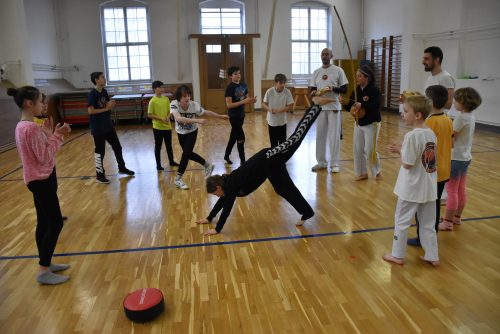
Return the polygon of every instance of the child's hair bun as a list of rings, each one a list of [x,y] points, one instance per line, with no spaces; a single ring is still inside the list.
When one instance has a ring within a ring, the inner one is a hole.
[[[10,96],[16,96],[18,92],[19,91],[15,88],[8,88],[7,90],[7,94]]]

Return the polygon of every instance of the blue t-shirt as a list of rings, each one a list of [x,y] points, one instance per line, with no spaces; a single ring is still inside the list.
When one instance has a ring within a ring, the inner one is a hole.
[[[108,132],[113,130],[114,128],[111,118],[111,110],[105,112],[96,114],[89,115],[90,126],[92,135],[97,135],[104,134]],[[100,92],[94,88],[90,92],[88,98],[88,106],[92,106],[96,109],[101,109],[106,107],[106,104],[110,99],[106,89],[104,89]]]
[[[243,83],[238,84],[231,82],[226,89],[225,97],[231,97],[233,103],[244,100],[248,93],[247,85]],[[245,104],[235,108],[228,108],[228,116],[231,118],[245,118],[245,111],[244,113]]]

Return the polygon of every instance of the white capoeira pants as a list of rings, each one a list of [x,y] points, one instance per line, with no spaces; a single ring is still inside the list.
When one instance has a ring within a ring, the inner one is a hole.
[[[340,166],[340,146],[341,142],[340,138],[341,134],[342,111],[323,110],[317,118],[316,139],[316,157],[318,164],[323,167],[328,167],[328,162],[326,156],[327,143],[328,144],[330,156],[330,166]]]
[[[420,237],[421,244],[425,252],[424,259],[430,261],[439,261],[438,252],[437,237],[435,229],[436,205],[435,201],[420,203],[404,201],[398,198],[398,200],[395,212],[395,222],[394,237],[392,249],[392,256],[404,259],[407,245],[407,237],[408,229],[411,225],[414,219],[415,213],[417,213],[419,219]]]
[[[381,171],[380,166],[380,159],[376,148],[380,127],[380,122],[375,122],[368,125],[362,126],[354,125],[353,145],[354,161],[354,171],[356,176],[367,175],[367,166],[370,166],[371,173],[374,177]]]

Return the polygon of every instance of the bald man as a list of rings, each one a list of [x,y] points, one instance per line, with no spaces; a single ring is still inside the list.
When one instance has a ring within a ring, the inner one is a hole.
[[[321,53],[322,66],[313,72],[309,85],[309,89],[311,96],[315,95],[317,91],[324,89],[328,86],[330,91],[322,96],[333,99],[333,102],[327,104],[321,107],[323,111],[318,117],[316,133],[316,152],[317,164],[311,168],[315,172],[329,168],[329,172],[336,173],[340,172],[340,142],[342,114],[341,112],[342,108],[338,95],[347,93],[347,88],[348,80],[342,68],[331,64],[333,53],[331,49],[325,48]],[[326,155],[327,142],[329,147],[329,164]]]

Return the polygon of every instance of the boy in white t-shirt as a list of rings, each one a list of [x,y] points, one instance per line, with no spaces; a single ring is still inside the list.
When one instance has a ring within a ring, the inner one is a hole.
[[[270,142],[272,147],[278,146],[278,145],[286,140],[287,111],[293,107],[294,101],[291,93],[285,86],[287,79],[284,74],[276,74],[274,80],[276,85],[267,90],[263,99],[263,108],[268,111],[267,118]]]
[[[435,203],[437,197],[436,138],[434,132],[425,125],[425,121],[432,109],[432,101],[424,96],[410,96],[405,99],[403,118],[407,126],[412,126],[413,130],[405,135],[402,146],[394,144],[389,146],[389,152],[401,154],[401,166],[394,190],[394,193],[398,196],[398,200],[395,212],[395,227],[392,253],[382,255],[385,261],[403,265],[406,248],[408,230],[416,213],[418,214],[420,227],[420,238],[425,254],[421,259],[435,266],[439,266],[438,250],[435,226],[435,218],[436,214]]]

